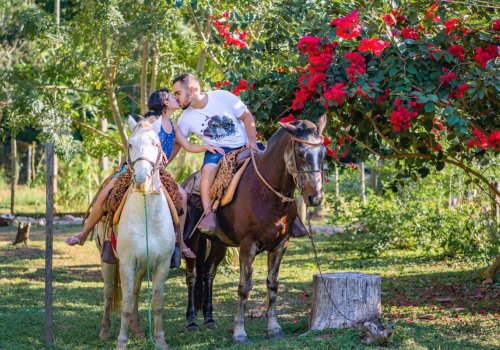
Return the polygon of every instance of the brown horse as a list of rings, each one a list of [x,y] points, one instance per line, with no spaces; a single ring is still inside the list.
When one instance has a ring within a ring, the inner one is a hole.
[[[187,330],[197,330],[196,310],[202,308],[204,316],[204,325],[209,328],[215,328],[215,322],[212,317],[212,289],[217,267],[225,255],[228,240],[240,248],[240,279],[233,337],[234,343],[247,343],[248,339],[244,327],[244,317],[245,307],[252,285],[252,275],[254,259],[258,253],[268,251],[268,261],[267,293],[268,301],[268,324],[267,335],[268,339],[282,338],[284,335],[278,322],[276,308],[279,267],[288,244],[292,226],[297,215],[297,211],[293,196],[297,186],[308,206],[318,206],[322,200],[323,163],[325,151],[321,134],[326,123],[326,117],[322,116],[316,124],[306,120],[293,123],[280,123],[282,127],[269,141],[267,149],[261,154],[255,156],[255,166],[249,165],[243,175],[231,203],[217,210],[217,216],[220,226],[226,237],[226,244],[217,238],[209,237],[205,238],[197,231],[187,242],[196,253],[198,259],[187,259],[186,280],[188,288]],[[206,257],[207,239],[211,240],[210,251]],[[196,216],[190,215],[191,223],[196,222]],[[185,230],[191,232],[189,222]]]

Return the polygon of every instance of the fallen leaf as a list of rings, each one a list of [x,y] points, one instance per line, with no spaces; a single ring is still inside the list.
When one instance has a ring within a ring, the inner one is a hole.
[[[320,335],[316,337],[315,336],[315,340],[325,340],[330,339],[334,336],[331,334],[322,334],[324,335]]]
[[[444,296],[442,297],[437,297],[433,299],[440,302],[448,302],[452,300],[452,298],[448,296]]]
[[[423,315],[418,315],[418,318],[421,319],[428,320],[432,320],[436,319],[436,316],[433,314],[421,314]]]
[[[264,310],[260,309],[251,309],[253,310],[249,310],[249,317],[254,318],[260,318],[264,316]]]
[[[458,312],[467,311],[467,309],[466,308],[458,307],[454,307],[456,308],[445,309],[445,311],[453,312],[457,312],[458,314]]]

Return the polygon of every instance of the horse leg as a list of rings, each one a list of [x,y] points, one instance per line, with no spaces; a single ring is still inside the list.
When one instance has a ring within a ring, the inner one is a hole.
[[[133,263],[128,262],[124,261],[120,261],[120,277],[122,288],[122,295],[121,318],[120,332],[117,341],[117,350],[122,350],[126,349],[127,340],[128,332],[128,328],[129,320],[132,315],[134,305],[133,304],[134,275]]]
[[[104,297],[104,311],[103,318],[101,322],[101,330],[99,336],[100,340],[105,340],[109,338],[109,331],[111,323],[110,318],[110,314],[111,304],[115,286],[114,285],[114,281],[115,265],[105,263],[101,261],[101,272],[103,277],[104,283],[103,293]]]
[[[216,329],[216,324],[213,318],[213,306],[212,302],[213,282],[216,275],[216,271],[218,266],[224,257],[227,249],[225,245],[220,244],[212,243],[211,251],[206,263],[207,268],[206,268],[204,276],[205,292],[203,308],[204,320],[204,326],[210,329]]]
[[[138,300],[141,283],[145,274],[146,270],[141,270],[136,273],[134,281],[134,287],[133,291],[134,301],[134,305],[133,312],[131,316],[130,323],[132,334],[131,333],[132,338],[144,338],[146,333],[141,329],[139,321],[138,310]]]
[[[154,317],[154,337],[155,343],[157,347],[163,350],[168,350],[168,347],[164,339],[164,330],[163,326],[162,317],[164,302],[163,297],[165,281],[168,275],[170,267],[170,258],[162,263],[159,264],[156,271],[153,276],[152,291],[152,301],[151,305]]]
[[[198,259],[205,259],[205,250],[201,251],[198,249],[200,240],[199,241],[199,235],[193,238],[189,245],[193,251],[196,255],[196,259],[186,259],[186,283],[188,290],[188,303],[186,311],[186,320],[187,318],[186,330],[190,332],[200,329],[196,323],[196,305],[195,298],[196,276],[198,272],[196,268],[196,263]]]
[[[240,245],[240,281],[238,289],[238,295],[237,310],[235,318],[235,324],[233,336],[233,342],[239,344],[245,344],[249,342],[244,326],[244,320],[245,308],[248,297],[252,287],[252,279],[253,265],[257,251],[256,243],[252,242],[253,243]]]
[[[288,244],[288,240],[283,240],[274,250],[268,253],[268,275],[267,279],[268,305],[268,322],[267,337],[269,340],[283,338],[284,334],[278,322],[276,307],[277,294],[279,283],[279,270],[282,259]]]

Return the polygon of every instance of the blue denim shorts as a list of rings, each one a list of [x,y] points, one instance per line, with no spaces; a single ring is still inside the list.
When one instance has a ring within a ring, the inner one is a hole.
[[[207,151],[204,156],[203,165],[202,167],[207,164],[217,164],[224,155],[217,152],[216,153],[212,153]],[[226,154],[234,150],[236,150],[243,147],[242,145],[242,147],[232,148],[226,147],[222,147],[222,148]],[[264,151],[266,147],[260,142],[256,142],[258,147],[261,151]]]
[[[126,164],[122,164],[121,169],[114,174],[113,177],[114,178],[118,177],[120,175],[126,171],[127,169],[125,165]]]
[[[202,167],[206,165],[207,164],[218,164],[219,160],[225,155],[217,152],[213,153],[206,151],[205,153]],[[224,150],[225,154],[226,154],[232,151],[240,148],[241,147],[236,148],[224,147],[220,147]]]

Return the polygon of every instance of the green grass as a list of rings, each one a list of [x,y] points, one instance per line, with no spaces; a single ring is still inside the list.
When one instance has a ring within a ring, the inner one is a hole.
[[[498,302],[500,294],[500,286],[480,287],[481,265],[451,260],[445,262],[437,256],[420,252],[392,251],[376,259],[361,259],[355,251],[356,243],[317,237],[319,256],[323,270],[328,272],[355,271],[382,274],[383,310],[387,317],[394,319],[396,326],[394,335],[385,349],[494,349],[500,347]],[[264,337],[266,322],[264,318],[246,318],[247,332],[251,342],[250,346],[232,346],[230,330],[235,309],[238,271],[231,267],[223,267],[217,276],[214,291],[214,314],[219,328],[214,331],[202,330],[193,334],[184,333],[186,296],[183,268],[172,270],[166,285],[164,317],[166,340],[171,349],[375,349],[377,346],[365,346],[360,343],[360,333],[355,330],[332,330],[300,336],[308,331],[307,322],[310,302],[312,274],[317,273],[309,241],[303,238],[292,241],[283,261],[278,303],[281,324],[286,335],[284,340],[269,342]],[[111,340],[101,342],[98,338],[102,309],[102,284],[99,269],[99,257],[93,241],[82,247],[67,247],[62,240],[79,229],[56,228],[54,244],[54,295],[54,349],[111,349],[115,347],[119,324],[119,314],[112,315]],[[9,245],[15,235],[15,228],[0,228],[0,349],[42,349],[44,342],[44,228],[33,228],[30,247]],[[254,286],[247,309],[254,309],[265,304],[265,255],[257,258],[254,276]],[[144,282],[140,300],[141,325],[147,330],[147,302]],[[129,340],[129,349],[152,349],[146,340]],[[418,319],[423,314],[435,315],[433,320]],[[435,300],[438,296],[450,297],[449,303]],[[453,307],[464,307],[466,311],[452,312]]]

